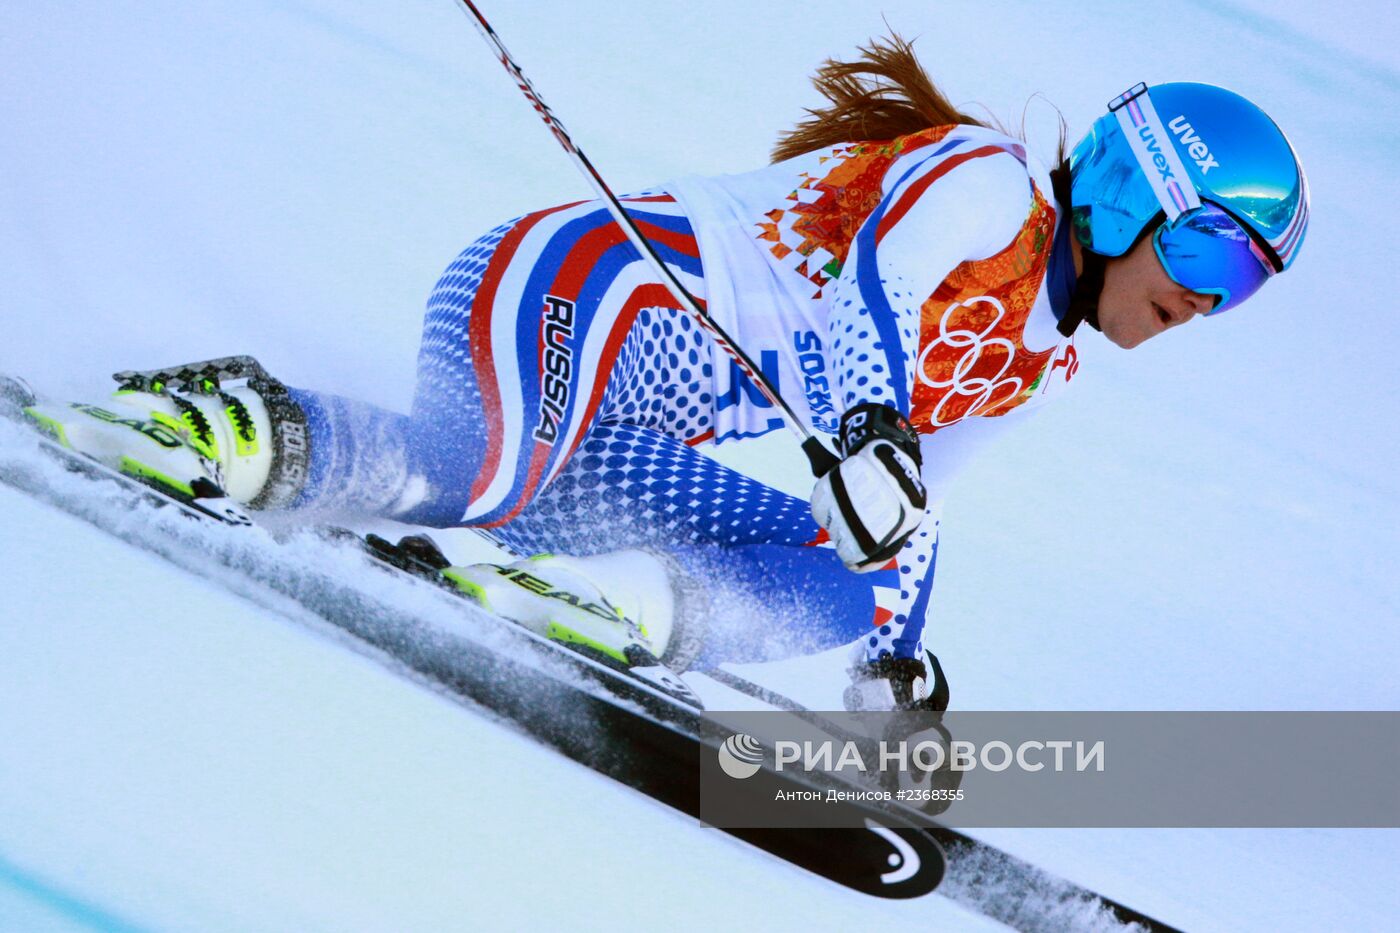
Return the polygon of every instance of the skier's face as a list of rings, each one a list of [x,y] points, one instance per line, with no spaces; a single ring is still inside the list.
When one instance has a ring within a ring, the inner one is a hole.
[[[1117,346],[1130,349],[1171,328],[1183,324],[1213,309],[1215,297],[1195,292],[1176,283],[1166,273],[1154,250],[1151,237],[1144,237],[1124,256],[1107,261],[1098,309],[1098,323],[1103,333]]]

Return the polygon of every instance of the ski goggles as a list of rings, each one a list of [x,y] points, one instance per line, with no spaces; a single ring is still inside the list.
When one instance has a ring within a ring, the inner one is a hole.
[[[1250,233],[1227,211],[1209,202],[1202,202],[1199,208],[1160,225],[1153,235],[1154,250],[1167,275],[1176,283],[1195,292],[1216,296],[1216,305],[1207,314],[1217,314],[1241,303],[1253,295],[1275,272],[1274,262]]]

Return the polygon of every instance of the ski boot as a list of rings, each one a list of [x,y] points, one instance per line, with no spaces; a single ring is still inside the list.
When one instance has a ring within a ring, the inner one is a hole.
[[[585,557],[545,554],[506,564],[484,563],[454,567],[427,535],[411,536],[394,545],[372,534],[365,541],[375,556],[405,570],[445,584],[487,610],[572,651],[645,682],[697,707],[700,702],[677,675],[694,656],[685,638],[678,637],[677,619],[686,614],[667,558],[647,551],[631,549]]]
[[[281,383],[269,376],[252,357],[238,355],[161,370],[119,372],[113,376],[120,388],[103,404],[65,403],[34,397],[19,400],[25,417],[54,442],[157,489],[181,499],[229,497],[254,509],[290,504],[304,483],[308,453],[305,417]]]

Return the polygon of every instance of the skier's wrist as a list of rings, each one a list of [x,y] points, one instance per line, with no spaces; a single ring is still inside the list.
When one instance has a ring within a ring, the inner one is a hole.
[[[883,656],[857,664],[847,670],[852,682],[843,695],[844,704],[849,711],[872,710],[924,710],[937,708],[928,698],[929,671],[925,662],[919,658]]]
[[[842,455],[849,458],[875,439],[887,440],[913,460],[917,466],[922,462],[917,436],[909,419],[892,406],[870,402],[862,402],[846,410],[841,419],[839,434]]]
[[[920,524],[927,504],[927,495],[921,479],[921,459],[918,442],[907,418],[890,406],[865,402],[848,409],[841,421],[841,462],[818,480],[812,495],[813,517],[828,533],[842,561],[856,573],[878,570],[890,561]]]

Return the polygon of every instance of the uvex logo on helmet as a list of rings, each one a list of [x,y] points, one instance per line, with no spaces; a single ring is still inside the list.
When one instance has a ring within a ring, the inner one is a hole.
[[[1176,179],[1167,159],[1163,154],[1150,125],[1144,124],[1138,131],[1138,135],[1142,140],[1147,150],[1151,155],[1153,163],[1160,175],[1163,182]]]
[[[1190,156],[1200,168],[1203,175],[1207,174],[1212,167],[1216,167],[1220,165],[1211,154],[1209,148],[1195,131],[1191,123],[1183,115],[1179,115],[1167,124],[1172,131],[1178,136],[1182,144],[1186,146]]]

